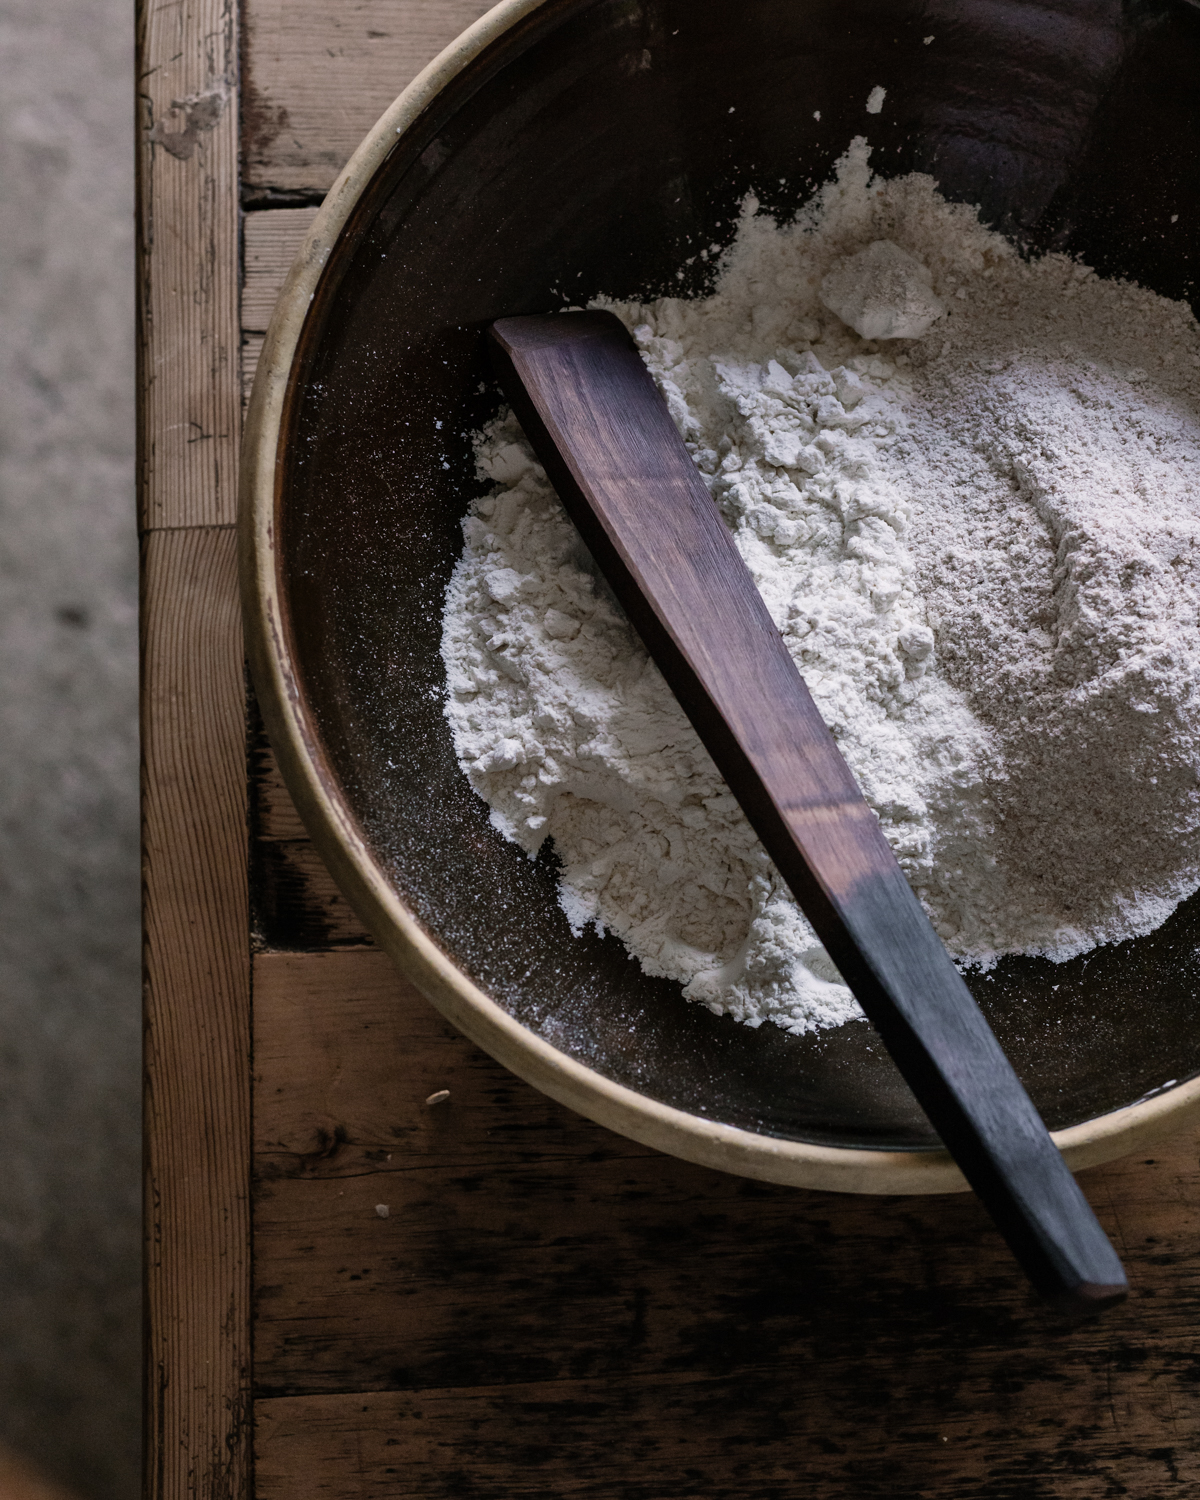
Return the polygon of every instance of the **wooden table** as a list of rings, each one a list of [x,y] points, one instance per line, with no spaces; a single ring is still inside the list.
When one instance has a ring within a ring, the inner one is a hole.
[[[973,1198],[855,1199],[770,1187],[686,1165],[607,1133],[531,1091],[454,1033],[378,952],[326,875],[281,785],[244,682],[234,563],[236,465],[242,400],[286,265],[337,170],[376,117],[421,65],[485,8],[475,0],[240,0],[144,0],[139,21],[140,350],[147,1076],[148,1490],[155,1500],[586,1497],[615,1500],[913,1497],[1170,1497],[1200,1494],[1200,1162],[1195,1131],[1081,1179],[1126,1260],[1134,1291],[1125,1309],[1075,1327],[1036,1307]]]

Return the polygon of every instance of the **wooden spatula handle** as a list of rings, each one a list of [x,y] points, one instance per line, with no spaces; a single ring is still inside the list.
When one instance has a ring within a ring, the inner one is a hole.
[[[1122,1299],[1127,1289],[1121,1264],[1015,1073],[916,899],[809,693],[627,332],[611,313],[580,313],[503,319],[491,329],[494,362],[513,407],[573,521],[762,841],[936,1129],[1040,1293],[1059,1304],[1092,1309]]]

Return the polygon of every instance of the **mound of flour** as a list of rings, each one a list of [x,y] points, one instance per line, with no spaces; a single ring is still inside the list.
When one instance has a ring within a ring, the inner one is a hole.
[[[984,967],[1010,951],[1064,957],[1154,929],[1200,882],[1200,339],[1189,309],[1054,255],[1027,263],[968,208],[943,202],[931,178],[873,179],[861,139],[795,222],[781,227],[748,202],[710,298],[610,305],[630,328],[777,624],[910,881],[955,957]],[[447,592],[443,646],[449,686],[446,711],[461,764],[499,829],[532,855],[551,837],[562,863],[561,902],[572,924],[613,931],[651,974],[679,978],[689,997],[755,1025],[768,1018],[798,1033],[858,1016],[857,1007],[593,565],[511,415],[478,440],[479,468],[495,486],[464,521],[465,549]],[[923,336],[868,342],[832,308],[863,327],[924,328]]]

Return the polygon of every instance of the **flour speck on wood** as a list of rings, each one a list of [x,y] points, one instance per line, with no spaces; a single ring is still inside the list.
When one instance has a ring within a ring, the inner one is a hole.
[[[915,891],[956,959],[985,968],[1009,952],[1059,959],[1155,929],[1200,883],[1200,337],[1190,309],[1056,255],[1028,261],[965,206],[944,202],[930,177],[875,178],[860,138],[793,224],[779,225],[749,200],[709,298],[609,305],[629,326],[780,630]],[[861,1013],[604,583],[510,414],[479,437],[478,463],[493,489],[473,505],[444,611],[447,713],[460,763],[500,831],[533,855],[550,837],[562,862],[560,901],[573,927],[613,931],[649,974],[680,979],[689,997],[755,1026],[768,1019],[796,1033],[840,1023]]]

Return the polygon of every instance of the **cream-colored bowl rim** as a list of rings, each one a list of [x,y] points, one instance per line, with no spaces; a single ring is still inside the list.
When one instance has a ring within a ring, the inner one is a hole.
[[[654,1101],[583,1066],[523,1027],[464,975],[429,938],[382,875],[338,790],[302,696],[281,606],[274,532],[277,457],[289,375],[310,304],[328,257],[355,204],[397,142],[437,96],[478,54],[545,0],[502,0],[418,75],[380,119],[333,185],[286,280],[260,358],[245,428],[241,480],[240,555],[248,657],[270,738],[296,805],[332,874],[382,947],[445,1016],[483,1049],[537,1089],[624,1136],[701,1165],[778,1183],[843,1192],[906,1194],[965,1191],[967,1185],[948,1153],[942,1150],[899,1152],[829,1147],[773,1138],[711,1121]],[[1199,1077],[1117,1111],[1054,1133],[1054,1139],[1075,1171],[1145,1146],[1200,1112]]]

